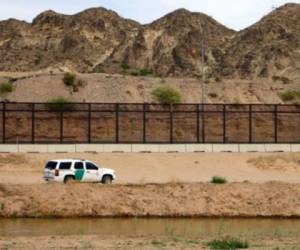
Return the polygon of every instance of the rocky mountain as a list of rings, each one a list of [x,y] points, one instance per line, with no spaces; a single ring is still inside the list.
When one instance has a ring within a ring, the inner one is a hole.
[[[239,77],[243,78],[260,77],[277,78],[286,76],[292,79],[296,79],[300,80],[300,4],[287,4],[275,10],[254,25],[236,34],[227,48],[225,53],[224,60],[220,66],[223,70],[223,75],[227,75],[231,77]]]
[[[108,57],[120,44],[129,42],[134,36],[140,25],[133,21],[122,18],[112,11],[107,10],[103,8],[96,8],[84,11],[75,15],[69,16],[56,13],[52,11],[46,11],[35,18],[31,24],[14,20],[5,21],[0,23],[0,56],[2,59],[0,65],[0,71],[31,71],[51,67],[63,67],[73,69],[80,72],[87,72]]]
[[[266,78],[296,80],[300,78],[300,4],[287,4],[275,10],[254,25],[240,32],[236,32],[227,28],[212,18],[204,14],[191,12],[181,9],[169,14],[154,22],[146,25],[142,25],[134,21],[122,18],[115,12],[101,8],[89,9],[74,15],[63,15],[48,10],[35,18],[32,23],[28,23],[12,19],[0,22],[0,71],[34,71],[44,69],[51,71],[59,69],[61,71],[72,70],[84,73],[89,72],[99,72],[137,74],[143,69],[145,74],[153,72],[153,74],[163,76],[201,76],[201,42],[204,37],[206,51],[205,52],[206,70],[208,77],[216,79],[225,78]]]
[[[225,27],[217,22],[212,18],[206,15],[199,13],[193,13],[184,9],[180,9],[148,25],[141,27],[135,39],[128,45],[120,50],[116,51],[105,63],[109,65],[111,61],[123,61],[135,69],[144,68],[153,70],[156,74],[164,76],[191,76],[199,75],[201,71],[201,47],[202,37],[205,37],[206,54],[205,55],[208,65],[213,69],[218,62],[218,55],[222,52],[223,45],[227,38],[232,36],[235,32]]]

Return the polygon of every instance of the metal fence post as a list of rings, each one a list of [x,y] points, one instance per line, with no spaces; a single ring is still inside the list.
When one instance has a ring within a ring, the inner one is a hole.
[[[89,103],[88,106],[88,142],[90,145],[91,141],[91,103]]]
[[[223,142],[225,145],[226,141],[226,106],[227,105],[223,104]]]
[[[253,140],[252,135],[252,104],[250,104],[249,107],[249,143],[252,143]]]
[[[115,119],[116,117],[115,132],[115,141],[118,145],[119,141],[119,105],[118,102],[115,106],[115,111],[116,115]]]
[[[32,103],[32,109],[31,113],[32,111],[32,117],[31,115],[32,121],[32,137],[31,140],[33,145],[35,142],[35,105],[36,104]]]
[[[169,106],[169,119],[170,135],[170,143],[173,143],[173,107],[171,103]]]
[[[63,141],[63,135],[64,131],[63,126],[63,111],[61,108],[60,113],[60,142],[62,145]]]
[[[6,137],[5,139],[6,135],[6,104],[4,101],[3,105],[2,120],[2,132],[3,137],[2,139],[4,145],[6,142]]]
[[[197,143],[200,143],[200,130],[199,125],[200,127],[200,120],[199,122],[200,116],[199,104],[195,104],[197,105],[196,108],[197,112],[196,116],[197,122],[196,120],[197,128],[196,132],[197,136]]]
[[[147,141],[146,136],[146,103],[144,103],[143,106],[143,143],[146,143],[146,139]]]
[[[274,137],[275,143],[278,143],[278,105],[275,105],[274,108]]]
[[[205,107],[203,103],[202,106],[202,142],[204,143],[206,142],[205,133]]]

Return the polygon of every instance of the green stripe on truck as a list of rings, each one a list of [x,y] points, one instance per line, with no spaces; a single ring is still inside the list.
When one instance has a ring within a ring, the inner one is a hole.
[[[76,170],[75,173],[75,180],[80,181],[82,181],[84,174],[85,170],[81,169],[83,170]]]

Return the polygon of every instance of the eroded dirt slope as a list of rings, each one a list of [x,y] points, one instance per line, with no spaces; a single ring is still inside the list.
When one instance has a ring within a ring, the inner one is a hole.
[[[141,216],[168,217],[192,217],[196,216],[215,217],[300,217],[300,184],[271,183],[261,184],[237,183],[222,185],[204,184],[206,183],[184,184],[178,183],[168,184],[124,185],[116,185],[110,186],[82,184],[66,185],[61,184],[19,185],[0,185],[0,217],[75,217],[90,216],[95,217],[116,216],[137,217]]]

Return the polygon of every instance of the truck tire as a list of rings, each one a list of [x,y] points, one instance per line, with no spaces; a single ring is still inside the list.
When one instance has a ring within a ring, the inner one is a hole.
[[[103,184],[107,185],[112,184],[112,176],[108,175],[104,175],[106,176],[103,176],[102,180],[102,184]]]
[[[71,184],[75,182],[75,178],[72,176],[66,176],[64,180],[64,183],[67,184]]]

